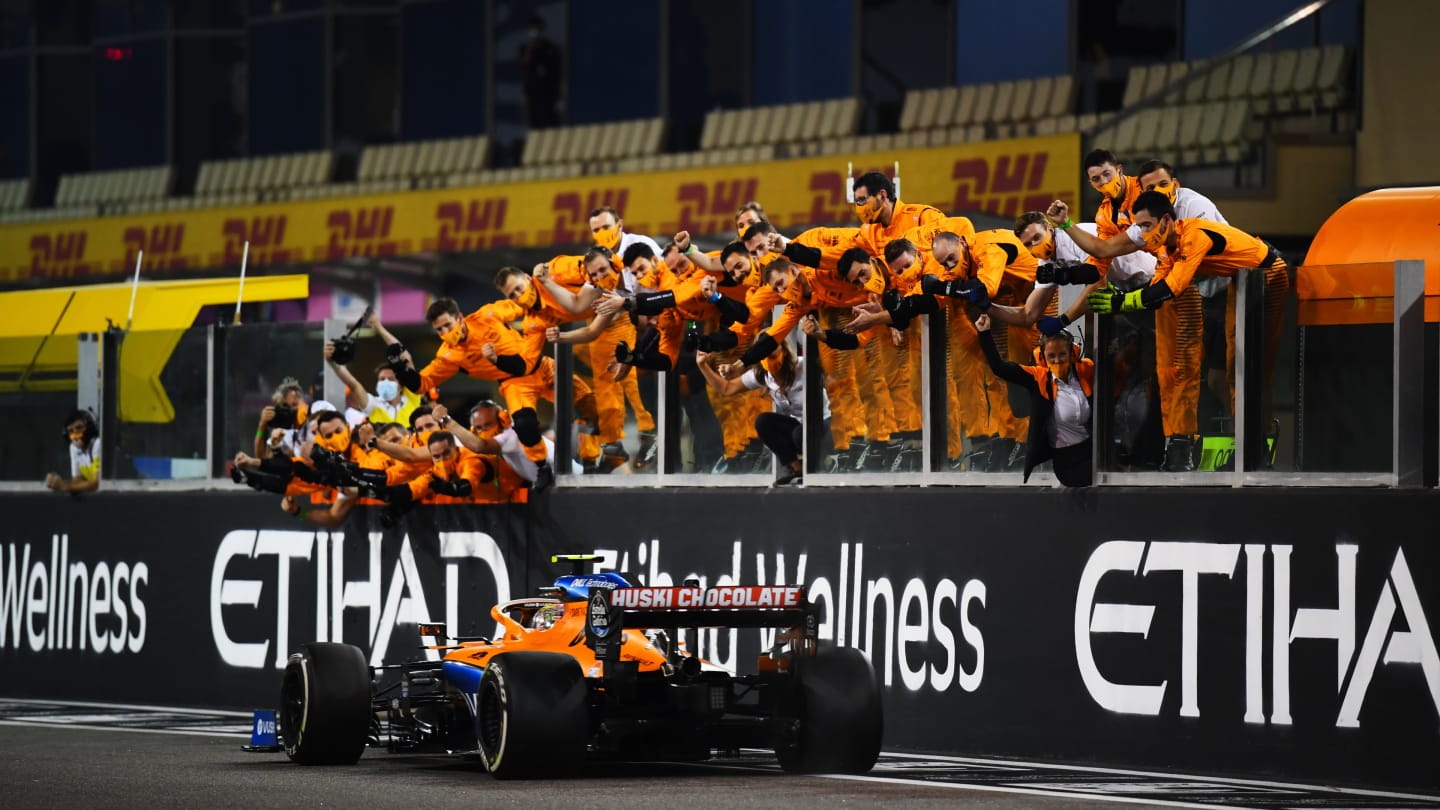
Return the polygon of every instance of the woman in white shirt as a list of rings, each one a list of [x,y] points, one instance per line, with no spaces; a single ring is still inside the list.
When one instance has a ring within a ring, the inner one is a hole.
[[[1024,366],[1001,359],[990,332],[990,317],[983,314],[975,321],[981,346],[994,375],[1025,388],[1030,397],[1030,426],[1024,477],[1026,481],[1034,468],[1046,460],[1052,460],[1055,477],[1066,486],[1089,486],[1092,482],[1091,411],[1095,365],[1093,360],[1081,356],[1069,333],[1063,330],[1042,338],[1036,352],[1036,364]]]
[[[88,410],[76,409],[66,422],[66,435],[69,441],[69,452],[71,464],[71,474],[68,480],[54,472],[48,473],[45,480],[46,487],[59,492],[79,493],[97,491],[100,479],[100,446],[98,440],[98,426],[93,415]]]
[[[707,381],[718,393],[729,396],[764,387],[769,390],[773,403],[772,411],[758,414],[755,421],[756,432],[765,445],[775,454],[782,468],[775,485],[803,484],[804,359],[796,357],[787,343],[781,343],[779,351],[771,353],[760,364],[749,369],[737,378],[728,378],[711,366],[708,353],[696,352],[696,362]],[[823,419],[828,420],[830,416],[828,400],[822,389]],[[822,434],[828,440],[829,430],[822,430]]]

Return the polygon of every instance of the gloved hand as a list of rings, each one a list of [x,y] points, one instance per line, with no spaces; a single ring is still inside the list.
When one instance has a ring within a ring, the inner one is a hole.
[[[1099,315],[1110,315],[1120,312],[1131,312],[1144,310],[1144,306],[1141,300],[1142,290],[1138,290],[1128,293],[1119,292],[1112,287],[1092,293],[1087,297],[1087,301],[1092,310]]]
[[[938,277],[932,274],[924,274],[921,279],[921,289],[923,293],[931,295],[941,295],[948,296],[950,293],[950,282],[941,281]]]
[[[385,351],[387,362],[391,364],[397,364],[402,362],[402,356],[406,350],[405,346],[401,343],[397,342],[392,344],[386,344]]]
[[[432,478],[430,485],[431,491],[437,494],[458,497],[465,497],[471,494],[471,486],[469,482],[457,476],[453,476],[448,480]]]
[[[1066,324],[1060,317],[1046,316],[1040,318],[1037,322],[1037,327],[1041,334],[1046,337],[1050,337],[1059,333],[1065,328]]]
[[[952,296],[964,297],[983,312],[992,305],[985,285],[977,279],[973,279],[952,288]]]
[[[1081,263],[1047,263],[1039,266],[1036,273],[1036,282],[1042,284],[1066,285],[1071,284],[1091,284],[1099,280],[1099,269],[1093,265]]]

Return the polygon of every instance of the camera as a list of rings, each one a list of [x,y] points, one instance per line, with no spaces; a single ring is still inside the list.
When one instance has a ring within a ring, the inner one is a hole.
[[[1039,266],[1036,275],[1036,282],[1043,284],[1070,285],[1068,284],[1090,284],[1099,280],[1099,272],[1096,266],[1083,263],[1046,263]]]
[[[268,424],[270,428],[277,427],[287,429],[297,428],[298,414],[295,408],[283,404],[274,406],[274,416]]]
[[[356,339],[347,334],[346,336],[338,337],[333,340],[333,347],[332,361],[337,364],[341,365],[345,365],[349,363],[354,359],[356,348]]]

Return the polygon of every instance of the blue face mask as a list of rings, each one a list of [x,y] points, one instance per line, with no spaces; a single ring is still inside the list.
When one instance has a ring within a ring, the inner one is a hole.
[[[399,385],[397,381],[387,379],[378,381],[377,385],[376,392],[380,399],[388,402],[394,400],[399,394]]]

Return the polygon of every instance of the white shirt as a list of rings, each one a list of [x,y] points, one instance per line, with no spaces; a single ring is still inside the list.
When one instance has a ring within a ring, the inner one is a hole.
[[[1106,276],[1108,282],[1122,289],[1134,290],[1146,285],[1153,274],[1157,257],[1143,250],[1112,258]],[[1079,257],[1073,261],[1083,261],[1090,258],[1064,230],[1056,229],[1056,257],[1062,256],[1062,244],[1067,245],[1067,252],[1071,251]],[[1084,230],[1089,234],[1098,238],[1096,223],[1086,222],[1073,226]],[[1142,236],[1140,244],[1144,245]]]
[[[1050,438],[1054,448],[1063,448],[1082,443],[1090,437],[1089,427],[1091,414],[1091,406],[1073,370],[1066,379],[1061,380],[1050,375],[1055,387],[1053,407],[1053,417],[1049,426]]]
[[[759,369],[753,368],[745,372],[740,379],[745,388],[752,390],[767,387],[770,393],[775,413],[802,421],[804,417],[804,358],[797,358],[794,382],[787,391],[781,391],[773,375],[767,373],[763,381],[759,378]],[[822,388],[822,419],[830,419],[828,397]]]
[[[87,449],[81,450],[73,441],[69,445],[69,452],[71,464],[71,479],[82,478],[86,480],[95,480],[99,474],[100,444],[97,438],[91,441]]]

